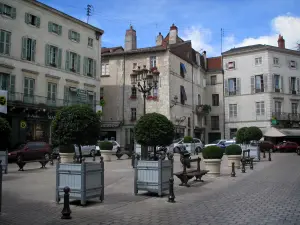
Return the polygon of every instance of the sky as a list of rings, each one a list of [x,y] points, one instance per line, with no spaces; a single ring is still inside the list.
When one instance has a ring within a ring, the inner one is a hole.
[[[131,24],[137,32],[137,42],[138,48],[154,46],[156,37],[160,31],[165,36],[168,34],[170,27],[173,23],[178,27],[179,36],[184,40],[191,40],[194,49],[201,52],[205,50],[210,57],[221,55],[221,42],[223,52],[231,48],[255,44],[267,44],[277,46],[278,35],[281,34],[286,41],[286,48],[295,49],[300,41],[300,4],[299,0],[188,0],[161,0],[157,1],[143,0],[83,0],[79,1],[74,4],[74,0],[39,0],[42,2],[81,20],[87,23],[86,9],[88,4],[92,5],[91,16],[89,19],[89,23],[104,30],[104,34],[102,38],[102,47],[124,46],[124,42],[125,32]],[[221,36],[221,27],[225,31]]]

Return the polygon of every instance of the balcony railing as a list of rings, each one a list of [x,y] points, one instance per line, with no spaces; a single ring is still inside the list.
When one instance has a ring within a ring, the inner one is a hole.
[[[30,95],[22,93],[12,92],[8,92],[8,105],[33,105],[41,107],[59,107],[75,105],[90,105],[94,110],[96,105],[96,101],[90,102],[86,101],[74,100],[67,100],[63,99],[51,98],[40,96],[34,95]]]
[[[209,114],[211,110],[211,106],[209,105],[196,105],[196,114],[199,115],[205,115]]]
[[[296,121],[300,121],[300,114],[298,113],[293,113],[277,112],[273,112],[272,114],[272,118],[275,118],[277,120],[283,120]]]

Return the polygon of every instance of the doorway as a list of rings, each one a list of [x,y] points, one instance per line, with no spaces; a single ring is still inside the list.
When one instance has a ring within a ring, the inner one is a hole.
[[[208,133],[208,144],[213,142],[213,141],[221,139],[221,133],[219,132],[215,132],[217,133]]]

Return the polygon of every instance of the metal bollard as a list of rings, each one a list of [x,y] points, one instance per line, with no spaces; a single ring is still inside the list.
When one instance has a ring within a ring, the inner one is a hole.
[[[170,177],[169,182],[169,193],[168,202],[171,203],[175,203],[175,199],[174,188],[174,178],[172,177]]]
[[[60,155],[58,155],[57,160],[58,163],[62,162],[61,161]]]
[[[231,177],[235,177],[236,176],[235,169],[235,164],[236,163],[232,162],[232,168]]]
[[[53,165],[54,163],[53,160],[53,152],[50,156],[50,165],[54,166]]]
[[[269,155],[268,161],[271,161],[271,152],[270,149],[268,153]]]
[[[0,213],[1,215],[2,205],[2,185],[3,171],[2,164],[2,160],[0,160]]]
[[[250,168],[252,171],[254,167],[253,164],[253,158],[251,158],[250,163]]]
[[[69,196],[70,189],[67,185],[64,189],[64,205],[63,209],[61,213],[62,213],[61,219],[71,219],[71,215],[70,217],[71,213],[70,207]]]
[[[245,160],[243,159],[241,160],[242,164],[242,173],[246,173],[245,162]]]
[[[263,152],[263,158],[266,158],[265,149]]]
[[[135,168],[135,160],[136,156],[134,153],[131,158],[132,169],[133,168]]]
[[[96,158],[95,155],[95,151],[92,152],[93,161],[97,160],[94,158]]]

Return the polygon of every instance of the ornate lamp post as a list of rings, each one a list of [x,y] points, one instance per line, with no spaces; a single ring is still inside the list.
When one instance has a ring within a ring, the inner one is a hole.
[[[150,70],[147,69],[146,66],[145,64],[141,70],[140,66],[138,66],[138,68],[134,70],[130,76],[131,76],[131,83],[135,89],[135,85],[137,85],[137,90],[143,94],[144,104],[143,114],[145,115],[146,113],[146,101],[147,93],[151,91],[154,87],[155,90],[157,88],[158,80],[160,72],[158,71],[156,67],[154,67]]]

